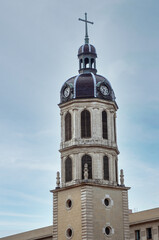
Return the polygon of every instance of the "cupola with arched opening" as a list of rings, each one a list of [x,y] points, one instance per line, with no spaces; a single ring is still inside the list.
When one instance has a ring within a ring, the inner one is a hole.
[[[78,51],[79,65],[79,73],[88,73],[92,72],[92,73],[96,74],[97,70],[96,69],[96,60],[97,56],[95,47],[92,45],[88,43],[86,43],[80,47]]]

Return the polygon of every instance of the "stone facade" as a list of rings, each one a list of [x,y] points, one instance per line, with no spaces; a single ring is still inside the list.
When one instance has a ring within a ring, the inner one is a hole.
[[[69,102],[60,105],[61,113],[61,145],[60,149],[61,155],[61,185],[66,186],[75,183],[81,179],[82,170],[81,169],[81,159],[84,154],[89,154],[92,158],[92,167],[93,175],[92,179],[98,179],[102,181],[102,183],[107,182],[103,180],[103,156],[107,155],[110,161],[110,165],[109,172],[110,178],[109,183],[113,184],[117,185],[118,181],[118,177],[116,180],[116,172],[115,165],[116,167],[115,161],[119,161],[117,156],[119,153],[116,140],[115,142],[116,129],[114,129],[114,119],[116,116],[116,112],[117,108],[115,103],[103,100],[97,99],[81,99],[79,100],[73,100]],[[91,117],[91,138],[81,138],[81,113],[84,109],[89,110]],[[72,182],[65,183],[65,161],[68,156],[73,160],[73,177]],[[68,111],[71,115],[72,119],[72,139],[69,141],[65,141],[65,116]],[[108,120],[108,139],[103,139],[102,134],[102,111],[106,111]]]
[[[53,190],[54,195],[58,196],[58,205],[57,209],[58,215],[58,221],[57,225],[58,239],[56,232],[53,238],[62,240],[66,239],[83,240],[94,240],[98,239],[103,240],[107,239],[107,236],[105,232],[105,228],[108,227],[111,231],[109,239],[114,240],[129,240],[129,233],[128,212],[127,203],[126,198],[123,202],[123,198],[128,197],[124,195],[126,194],[128,189],[116,186],[113,187],[100,184],[90,183],[82,182],[84,183],[76,184],[62,188]],[[66,231],[70,228],[73,233],[71,238],[67,237]],[[67,207],[67,201],[69,200],[73,201],[71,207]],[[105,203],[105,199],[108,199],[109,203],[106,207]],[[56,219],[56,213],[54,216],[54,223]]]
[[[113,239],[118,240],[117,234],[120,230],[120,225],[124,225],[125,229],[124,231],[126,235],[124,236],[120,231],[121,239],[139,240],[135,236],[135,231],[138,230],[140,231],[140,240],[147,240],[147,234],[146,230],[151,227],[152,235],[152,240],[159,240],[159,208],[152,209],[144,211],[134,213],[130,213],[128,219],[128,213],[124,205],[127,204],[127,200],[123,201],[118,197],[114,195],[114,191],[110,188],[106,190],[105,187],[100,186],[99,190],[98,187],[99,186],[84,184],[82,186],[78,186],[75,191],[69,192],[69,187],[67,193],[65,192],[63,196],[63,201],[59,201],[64,211],[61,215],[63,214],[63,218],[66,218],[69,211],[66,207],[66,202],[68,198],[72,198],[73,202],[72,208],[70,209],[70,214],[73,210],[74,218],[78,217],[79,212],[81,215],[81,222],[79,226],[81,233],[82,237],[79,239],[101,239]],[[2,240],[47,240],[58,239],[56,231],[52,232],[53,226],[50,226],[30,231],[2,238],[0,238]],[[102,221],[103,217],[105,222],[105,226],[109,223],[112,228],[116,228],[116,232],[114,229],[113,238],[108,237],[102,238],[105,236],[103,232],[103,225]],[[124,214],[123,223],[122,222],[122,217],[120,211],[117,217],[120,222],[119,226],[116,226],[117,222],[116,219],[111,219],[111,223],[109,220],[113,211],[114,211],[113,207],[118,208],[122,208]],[[120,197],[126,199],[127,198],[125,190],[118,189]],[[104,202],[104,197],[109,197],[111,200],[110,206],[105,207]],[[60,190],[53,194],[56,199]],[[95,231],[95,229],[100,228],[99,235]],[[57,225],[55,221],[54,229],[57,229]],[[72,239],[75,239],[75,231]],[[130,227],[130,239],[129,236],[129,225]],[[76,198],[81,197],[80,201]],[[55,213],[59,212],[54,209]],[[60,238],[65,240],[68,238]],[[101,218],[98,213],[98,211],[101,215]],[[99,216],[94,218],[94,215]],[[81,206],[80,207],[79,202],[81,202]],[[69,227],[67,224],[64,226]],[[74,194],[77,193],[77,197]],[[76,207],[76,201],[78,202]],[[115,201],[114,203],[114,198],[115,196]],[[57,205],[55,200],[56,207]],[[121,203],[125,203],[122,205]],[[63,233],[65,234],[65,230]]]
[[[90,143],[94,144],[95,142],[98,144],[108,145],[110,147],[118,148],[116,143],[115,138],[114,119],[114,116],[116,116],[115,112],[117,111],[117,107],[115,103],[100,99],[76,99],[63,104],[60,104],[59,106],[61,110],[60,112],[61,118],[61,150],[65,148],[67,148],[74,145],[81,145],[85,143],[85,139],[81,139],[80,128],[80,122],[81,116],[80,118],[81,112],[85,109],[87,109],[91,114],[91,126],[92,132],[90,140]],[[64,130],[65,116],[67,112],[70,112],[72,117],[72,137],[71,141],[67,142],[65,142],[65,132]],[[108,140],[103,140],[102,137],[102,111],[104,110],[107,112],[109,129],[108,127]]]

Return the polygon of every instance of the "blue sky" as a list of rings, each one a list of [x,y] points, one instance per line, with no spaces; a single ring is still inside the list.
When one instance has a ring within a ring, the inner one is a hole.
[[[0,142],[0,237],[45,226],[52,224],[52,196],[49,190],[55,187],[56,171],[60,170],[60,155],[58,151],[60,143],[60,118],[58,104],[60,99],[59,92],[62,85],[68,78],[78,73],[77,51],[84,41],[84,24],[78,21],[87,12],[90,21],[94,21],[94,25],[89,27],[90,42],[95,46],[98,54],[97,65],[98,73],[109,79],[115,92],[119,109],[117,115],[118,145],[120,150],[119,161],[119,168],[124,168],[125,184],[131,187],[129,194],[129,207],[135,211],[159,207],[159,163],[158,159],[159,151],[159,79],[159,0],[153,0],[90,0],[26,0],[0,0],[0,131],[1,135]]]

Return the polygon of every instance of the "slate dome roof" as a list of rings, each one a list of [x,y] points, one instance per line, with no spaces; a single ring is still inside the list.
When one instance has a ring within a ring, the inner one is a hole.
[[[61,104],[69,101],[75,99],[79,99],[98,98],[109,101],[112,101],[117,105],[115,101],[115,96],[114,92],[110,83],[106,78],[102,76],[97,74],[96,63],[97,54],[96,51],[95,47],[93,45],[89,44],[89,39],[85,38],[85,43],[81,46],[80,47],[78,51],[79,67],[79,74],[68,79],[63,85],[60,92],[60,102]]]
[[[79,48],[78,52],[78,56],[80,56],[82,54],[92,54],[96,56],[97,56],[96,50],[94,46],[90,44],[86,43],[84,44]]]
[[[91,98],[97,98],[104,99],[106,100],[115,102],[115,95],[110,83],[107,79],[100,75],[95,74],[91,72],[89,73],[83,73],[76,76],[72,77],[65,82],[62,87],[61,90],[60,94],[61,98],[61,103],[67,102],[68,101],[72,99]],[[108,90],[108,94],[107,95],[103,95],[100,89],[101,89],[101,86],[106,86]],[[69,94],[66,98],[64,91],[68,88],[69,90]]]

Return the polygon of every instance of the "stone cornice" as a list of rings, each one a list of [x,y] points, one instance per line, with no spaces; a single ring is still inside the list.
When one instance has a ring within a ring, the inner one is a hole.
[[[93,182],[85,182],[83,179],[83,182],[82,182],[68,186],[59,188],[52,190],[49,191],[53,193],[66,190],[79,187],[86,186],[91,186],[103,188],[108,188],[122,190],[129,190],[130,188],[130,187],[118,186],[110,185],[106,185]]]
[[[74,104],[76,103],[80,104],[78,103],[88,103],[86,104],[94,102],[98,103],[102,104],[100,103],[106,104],[112,106],[113,106],[116,111],[118,110],[118,107],[116,103],[111,101],[112,102],[104,100],[97,98],[90,98],[86,99],[73,99],[65,103],[59,104],[57,105],[61,108],[63,108]]]
[[[159,217],[156,218],[146,219],[140,221],[130,222],[129,220],[129,225],[131,226],[140,225],[138,224],[143,224],[151,222],[151,223],[154,222],[158,221],[159,223]]]
[[[83,144],[79,144],[77,145],[73,145],[60,149],[59,152],[62,153],[66,152],[73,149],[77,149],[81,148],[79,149],[86,148],[99,148],[115,151],[117,155],[118,154],[120,153],[117,147],[105,146],[106,145],[96,144],[90,144],[92,145],[88,144],[82,145]]]

